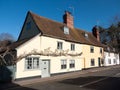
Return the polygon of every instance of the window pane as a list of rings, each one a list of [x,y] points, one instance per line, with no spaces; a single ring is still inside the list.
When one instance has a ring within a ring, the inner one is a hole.
[[[71,51],[74,51],[75,49],[75,44],[71,44]]]
[[[108,59],[108,63],[111,64],[111,59]]]
[[[39,58],[37,57],[27,57],[25,61],[25,69],[38,69],[39,67]]]
[[[75,66],[75,60],[70,60],[70,68],[74,68]]]
[[[116,59],[114,59],[114,64],[116,64]]]
[[[27,63],[27,69],[32,69],[32,58],[28,58]]]
[[[67,65],[67,60],[61,60],[61,69],[66,69]]]
[[[90,48],[90,52],[93,53],[94,53],[94,47],[92,45]]]
[[[57,49],[60,49],[61,51],[62,47],[62,42],[58,42],[57,45]]]
[[[38,69],[39,67],[39,58],[35,57],[34,59],[33,57],[33,69]]]

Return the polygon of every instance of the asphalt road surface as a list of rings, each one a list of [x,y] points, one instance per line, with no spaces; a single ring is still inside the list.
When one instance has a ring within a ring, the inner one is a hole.
[[[50,81],[42,83],[36,83],[27,85],[23,87],[24,86],[19,86],[7,89],[8,90],[120,90],[120,67],[118,68],[110,68],[112,69],[96,72],[91,72],[87,74],[82,74],[78,77],[76,78],[75,79],[73,75],[73,78],[71,78],[67,79],[58,81]]]

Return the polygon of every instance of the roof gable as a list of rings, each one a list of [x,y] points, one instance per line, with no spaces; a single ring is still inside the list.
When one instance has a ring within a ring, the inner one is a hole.
[[[35,22],[34,24],[34,22],[31,15],[28,13],[30,12],[28,12],[24,23],[21,31],[19,36],[18,41],[19,41],[30,38],[34,36],[35,36],[40,33],[40,31],[37,27]]]

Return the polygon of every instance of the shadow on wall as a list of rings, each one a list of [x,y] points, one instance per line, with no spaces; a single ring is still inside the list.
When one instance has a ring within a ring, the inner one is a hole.
[[[23,87],[12,82],[13,76],[12,77],[13,72],[7,67],[9,66],[0,66],[0,90],[5,90],[9,89],[16,90],[35,90],[35,89],[24,87]]]

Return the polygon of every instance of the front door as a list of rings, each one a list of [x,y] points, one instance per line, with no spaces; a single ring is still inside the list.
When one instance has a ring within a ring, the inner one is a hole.
[[[101,65],[101,61],[99,57],[98,59],[98,65],[100,68]]]
[[[42,71],[42,77],[49,77],[50,75],[50,60],[42,60],[42,69],[41,67]]]

